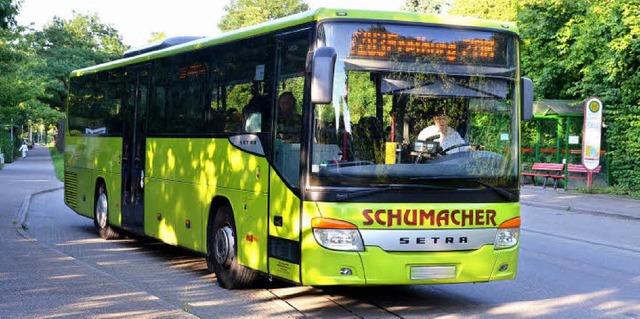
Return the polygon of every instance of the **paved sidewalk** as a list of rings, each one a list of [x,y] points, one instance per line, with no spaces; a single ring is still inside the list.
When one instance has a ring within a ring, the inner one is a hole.
[[[527,185],[522,188],[521,195],[521,204],[529,206],[558,209],[558,210],[571,212],[614,216],[624,218],[640,219],[640,200],[634,200],[612,195],[590,194],[584,194],[569,192],[562,189],[558,189],[548,188],[544,189],[540,186]]]
[[[14,163],[6,164],[0,172],[0,318],[115,318],[194,318],[190,314],[131,286],[120,284],[97,269],[86,265],[54,249],[44,246],[28,236],[23,228],[24,217],[29,206],[31,195],[60,188],[64,185],[56,179],[49,151],[45,146],[35,146],[24,160],[20,158]]]

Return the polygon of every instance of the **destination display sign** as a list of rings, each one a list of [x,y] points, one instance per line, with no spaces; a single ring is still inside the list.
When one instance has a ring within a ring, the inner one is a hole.
[[[352,43],[350,53],[351,57],[386,58],[396,57],[402,59],[416,58],[420,57],[433,60],[439,59],[445,62],[503,64],[503,54],[497,54],[497,43],[493,37],[485,39],[475,38],[466,38],[453,40],[441,39],[437,40],[424,36],[405,36],[390,32],[377,32],[357,31],[352,34]],[[434,31],[427,29],[426,33]]]

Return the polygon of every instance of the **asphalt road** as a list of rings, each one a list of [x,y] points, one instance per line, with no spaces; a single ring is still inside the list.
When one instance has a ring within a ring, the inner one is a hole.
[[[94,233],[92,220],[77,215],[62,205],[62,190],[35,196],[28,213],[26,233],[40,244],[90,271],[91,276],[67,274],[59,280],[61,286],[71,281],[76,285],[91,285],[94,280],[107,278],[114,286],[127,287],[129,300],[151,299],[184,314],[204,318],[622,318],[640,318],[640,220],[563,212],[551,209],[522,206],[523,225],[519,275],[514,281],[456,285],[358,288],[344,287],[320,289],[312,287],[296,287],[273,283],[249,290],[229,291],[218,287],[214,275],[208,273],[203,258],[188,251],[143,238],[133,238],[104,242]],[[62,314],[71,312],[79,317],[128,317],[155,318],[155,314],[136,312],[136,308],[120,313],[110,313],[109,293],[105,299],[58,305],[50,312]],[[8,314],[10,318],[28,318],[23,314]]]

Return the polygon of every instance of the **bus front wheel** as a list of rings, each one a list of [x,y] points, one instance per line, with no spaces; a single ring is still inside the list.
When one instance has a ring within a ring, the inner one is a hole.
[[[100,184],[98,188],[97,194],[95,202],[95,213],[94,224],[101,238],[106,239],[104,240],[117,239],[118,238],[118,234],[113,227],[109,224],[108,219],[109,209],[108,198],[106,188],[104,184]]]
[[[221,287],[228,289],[238,289],[251,287],[256,280],[257,275],[255,271],[238,264],[237,251],[237,240],[235,224],[232,211],[229,206],[222,206],[218,211],[213,222],[213,227],[210,227],[207,236],[207,255],[206,259],[209,270],[215,272],[218,282]]]

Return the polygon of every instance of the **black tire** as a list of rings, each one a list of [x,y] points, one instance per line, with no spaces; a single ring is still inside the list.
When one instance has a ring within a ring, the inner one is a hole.
[[[107,240],[117,239],[119,236],[118,232],[109,224],[108,220],[109,212],[108,197],[105,185],[104,184],[100,184],[96,193],[95,201],[94,222],[95,227],[101,238]]]
[[[215,273],[220,286],[226,289],[238,289],[249,288],[253,286],[257,279],[257,272],[238,264],[237,251],[237,238],[235,224],[232,211],[229,206],[222,206],[218,210],[215,216],[212,226],[208,227],[207,240],[207,254],[206,259],[209,270]]]

